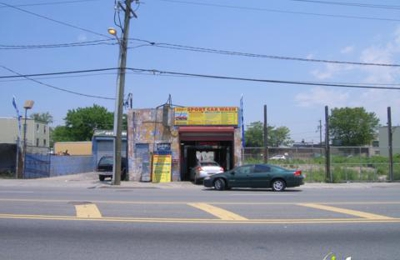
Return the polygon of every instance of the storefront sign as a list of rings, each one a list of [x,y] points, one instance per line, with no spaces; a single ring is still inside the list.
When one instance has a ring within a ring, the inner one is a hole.
[[[93,135],[96,136],[102,136],[113,137],[114,135],[114,134],[113,130],[95,130]],[[121,135],[125,137],[127,134],[127,132],[122,130]]]
[[[165,182],[171,182],[171,167],[172,157],[169,153],[169,155],[164,155],[154,154],[153,157],[152,178],[152,182],[156,183]]]
[[[174,119],[174,124],[177,125],[231,125],[235,126],[238,125],[238,107],[176,107],[174,110],[175,114]]]
[[[169,151],[170,153],[171,149],[171,143],[158,143],[157,142],[156,147],[157,152],[167,152]]]

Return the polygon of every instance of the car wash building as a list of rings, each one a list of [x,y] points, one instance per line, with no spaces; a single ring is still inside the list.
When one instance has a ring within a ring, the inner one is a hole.
[[[190,177],[190,171],[200,160],[213,160],[220,164],[226,171],[240,164],[242,147],[242,129],[239,123],[239,107],[174,107],[166,104],[158,108],[146,109],[133,109],[128,112],[128,151],[130,180],[152,182],[189,181]]]

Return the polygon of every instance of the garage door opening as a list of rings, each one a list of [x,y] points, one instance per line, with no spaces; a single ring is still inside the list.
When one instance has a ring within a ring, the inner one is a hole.
[[[190,181],[190,173],[192,168],[196,166],[198,160],[203,161],[211,160],[217,162],[225,171],[233,168],[234,163],[233,158],[234,158],[233,149],[233,127],[186,127],[184,128],[180,128],[179,132],[180,144],[180,173],[182,181]]]

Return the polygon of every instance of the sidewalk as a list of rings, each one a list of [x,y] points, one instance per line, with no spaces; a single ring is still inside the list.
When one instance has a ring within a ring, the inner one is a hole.
[[[66,187],[101,188],[156,188],[160,189],[183,188],[201,189],[204,187],[201,185],[195,185],[190,182],[181,182],[159,183],[143,182],[125,181],[121,181],[121,185],[113,185],[110,179],[106,179],[106,181],[99,181],[98,177],[98,173],[94,172],[89,172],[87,173],[75,174],[69,175],[46,178],[30,179],[0,179],[0,187]]]
[[[142,188],[173,189],[203,189],[203,185],[195,185],[190,182],[180,182],[158,183],[145,182],[121,181],[121,185],[112,185],[111,181],[107,180],[102,182],[98,181],[98,176],[96,172],[85,173],[37,179],[0,179],[0,187],[69,187],[104,188]],[[381,188],[395,187],[400,189],[400,182],[394,182],[390,183],[386,182],[372,183],[339,183],[335,184],[329,183],[307,183],[295,189],[358,189]]]

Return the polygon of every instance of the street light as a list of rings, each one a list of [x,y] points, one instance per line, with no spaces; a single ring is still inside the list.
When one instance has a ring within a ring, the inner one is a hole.
[[[109,29],[108,27],[108,32],[110,35],[117,36],[117,32],[115,28],[111,27]]]
[[[23,173],[25,177],[26,161],[26,152],[27,142],[26,138],[27,130],[27,111],[33,107],[34,103],[34,101],[32,100],[26,100],[24,104],[25,113],[24,126],[23,149]]]

